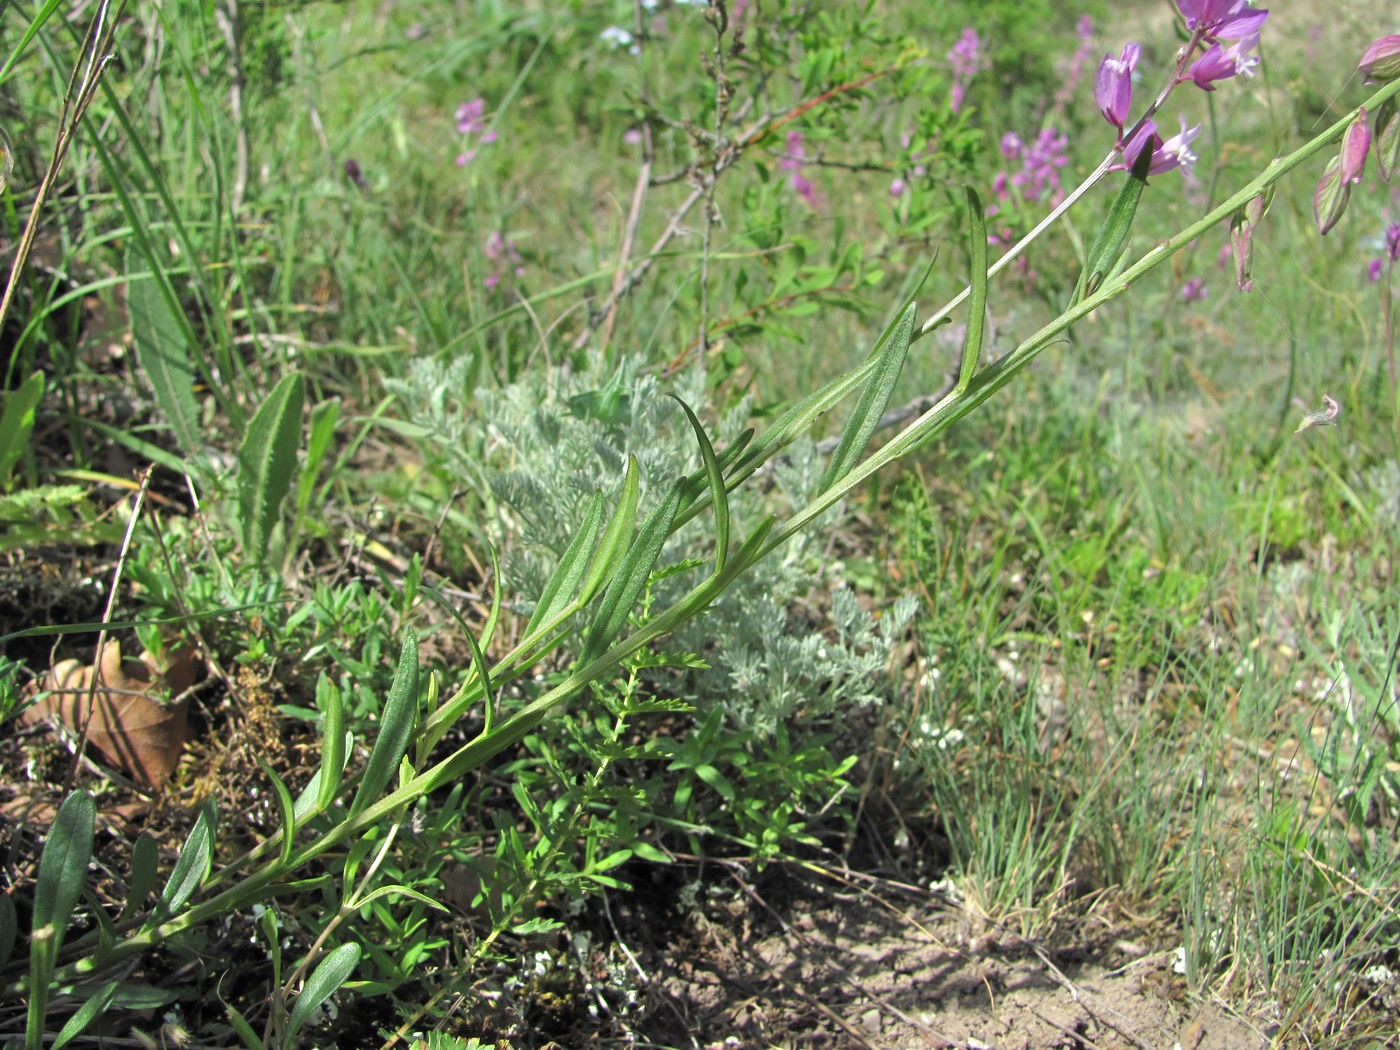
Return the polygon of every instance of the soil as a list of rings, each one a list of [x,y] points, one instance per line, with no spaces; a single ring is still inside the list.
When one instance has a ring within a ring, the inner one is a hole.
[[[1171,952],[1149,952],[1098,924],[1055,947],[1038,945],[974,920],[964,909],[930,893],[850,885],[827,891],[818,880],[783,879],[775,889],[787,897],[781,906],[767,902],[778,894],[746,887],[726,904],[693,911],[639,963],[654,976],[652,1020],[644,1027],[647,1037],[670,1046],[846,1048],[964,1047],[1029,1048],[1133,1047],[1238,1050],[1270,1043],[1261,1027],[1214,1004],[1188,1002],[1183,979],[1171,971]]]

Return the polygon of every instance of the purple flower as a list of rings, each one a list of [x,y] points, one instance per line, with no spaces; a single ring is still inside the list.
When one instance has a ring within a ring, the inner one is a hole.
[[[896,178],[890,183],[889,192],[891,196],[897,198],[903,195],[907,189],[907,182],[902,178]]]
[[[1257,33],[1267,19],[1268,11],[1249,8],[1244,0],[1177,0],[1178,6],[1186,21],[1187,29],[1208,39],[1222,38],[1229,39],[1240,39]]]
[[[1214,91],[1213,82],[1241,75],[1252,77],[1259,61],[1257,56],[1249,54],[1258,44],[1258,34],[1253,34],[1224,48],[1218,43],[1212,44],[1189,68],[1182,79],[1191,81],[1204,90]]]
[[[1203,300],[1209,295],[1203,279],[1198,277],[1189,279],[1182,287],[1181,294],[1183,301],[1190,302]]]
[[[468,148],[456,156],[456,165],[465,166],[474,160],[477,154],[477,147],[495,142],[498,136],[496,130],[486,127],[485,116],[485,100],[479,97],[458,106],[455,115],[457,131],[468,138]],[[477,138],[475,144],[470,141],[473,137]]]
[[[958,41],[947,54],[953,79],[951,91],[951,108],[954,113],[959,112],[964,98],[966,88],[973,76],[983,68],[983,64],[980,49],[980,39],[975,29],[969,27],[964,29]]]
[[[1367,277],[1368,281],[1373,283],[1379,281],[1383,272],[1384,259],[1374,259],[1368,264],[1367,273]]]
[[[1181,132],[1164,141],[1158,136],[1155,122],[1147,120],[1122,147],[1127,167],[1133,166],[1144,148],[1151,148],[1152,157],[1147,174],[1152,177],[1179,167],[1189,175],[1197,158],[1189,149],[1189,145],[1200,133],[1201,125],[1189,128],[1181,118]]]
[[[493,230],[488,236],[483,248],[483,254],[492,264],[492,271],[483,282],[488,289],[496,289],[508,272],[517,278],[523,277],[525,272],[521,255],[513,239],[504,236],[498,231]]]
[[[1119,58],[1105,55],[1097,70],[1095,81],[1095,99],[1105,119],[1120,132],[1120,137],[1131,106],[1132,74],[1140,58],[1140,47],[1129,42],[1124,48]]]
[[[1370,146],[1371,136],[1365,108],[1360,108],[1356,117],[1346,130],[1342,139],[1340,177],[1343,183],[1350,185],[1360,184],[1363,176],[1366,157]]]
[[[1400,262],[1400,222],[1389,224],[1386,233],[1386,250],[1389,260],[1394,263]]]
[[[779,164],[780,170],[791,173],[789,181],[791,188],[811,206],[816,207],[820,200],[820,196],[813,183],[802,174],[802,170],[809,160],[805,148],[803,132],[791,129],[786,136],[786,153]]]

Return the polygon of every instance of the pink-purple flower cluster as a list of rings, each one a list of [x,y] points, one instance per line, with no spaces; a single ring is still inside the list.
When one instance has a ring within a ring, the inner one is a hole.
[[[492,265],[492,271],[485,279],[485,286],[490,289],[496,289],[508,273],[517,278],[523,277],[525,272],[521,255],[513,239],[506,237],[498,231],[493,230],[489,235],[483,248],[483,253]]]
[[[815,208],[820,204],[820,195],[812,182],[802,173],[803,169],[810,161],[805,146],[805,138],[802,132],[794,129],[789,131],[786,138],[786,152],[779,165],[781,170],[790,174],[789,182],[792,189],[810,205]]]
[[[455,158],[457,165],[465,167],[475,159],[479,147],[497,141],[497,132],[485,125],[485,100],[479,97],[459,105],[455,114],[457,131],[467,138],[467,148]]]
[[[1400,260],[1400,222],[1389,224],[1384,236],[1384,255],[1380,258],[1373,259],[1368,266],[1368,279],[1373,282],[1380,280],[1388,264],[1392,269]]]
[[[1258,46],[1260,30],[1268,17],[1268,11],[1247,6],[1246,0],[1176,0],[1191,35],[1172,84],[1191,82],[1203,90],[1212,91],[1216,82],[1240,75],[1251,76],[1258,60],[1251,52]],[[1183,119],[1179,134],[1163,140],[1152,117],[1161,102],[1160,98],[1136,124],[1128,126],[1132,100],[1132,79],[1142,53],[1137,44],[1128,43],[1118,56],[1104,55],[1095,78],[1095,99],[1104,118],[1117,130],[1117,146],[1122,152],[1126,166],[1132,166],[1145,148],[1152,151],[1148,174],[1154,176],[1178,167],[1189,174],[1195,159],[1188,146],[1200,132],[1200,126],[1188,127]],[[1184,64],[1201,46],[1206,50],[1188,66]]]
[[[965,97],[966,88],[971,80],[983,67],[980,38],[975,29],[969,27],[964,29],[958,41],[947,54],[953,81],[951,89],[951,108],[954,113],[958,113]]]
[[[1024,143],[1013,131],[1003,135],[999,147],[1003,157],[1009,164],[1019,166],[1012,170],[1004,169],[997,174],[992,183],[993,191],[1004,203],[1014,190],[1024,202],[1035,202],[1048,195],[1051,205],[1058,204],[1063,196],[1060,181],[1060,170],[1068,164],[1068,138],[1053,127],[1043,128],[1032,143]]]

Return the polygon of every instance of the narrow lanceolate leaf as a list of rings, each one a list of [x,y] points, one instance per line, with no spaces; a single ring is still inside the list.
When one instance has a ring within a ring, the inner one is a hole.
[[[94,1020],[106,1011],[113,1001],[120,986],[117,981],[109,981],[92,990],[88,997],[64,1025],[50,1046],[50,1050],[60,1050],[89,1027]]]
[[[967,327],[956,390],[960,394],[966,390],[977,370],[984,338],[988,283],[987,242],[985,219],[983,204],[975,189],[969,186],[967,190],[969,217],[971,230],[969,247],[970,267],[970,288]]]
[[[231,1026],[248,1050],[266,1050],[265,1044],[242,1014],[233,1005],[225,1004],[226,1012]]]
[[[158,875],[159,851],[155,838],[148,832],[142,832],[133,843],[128,895],[119,919],[124,920],[134,915],[144,907],[147,897],[155,890]]]
[[[289,1050],[296,1045],[296,1037],[311,1015],[330,998],[352,974],[360,959],[361,949],[357,943],[348,943],[332,951],[320,962],[307,980],[291,1011],[282,1044],[283,1050]]]
[[[37,406],[42,400],[45,389],[44,373],[36,372],[15,389],[4,396],[4,407],[0,414],[0,485],[4,484],[27,446],[34,425]]]
[[[1086,258],[1086,264],[1073,300],[1076,304],[1085,297],[1093,294],[1112,270],[1126,247],[1138,205],[1145,188],[1152,150],[1143,149],[1114,201],[1104,224],[1097,233]]]
[[[408,631],[405,636],[398,666],[381,714],[380,729],[349,813],[353,816],[378,799],[397,772],[416,725],[418,700],[418,645],[415,633]]]
[[[629,454],[625,471],[622,496],[613,516],[604,532],[581,586],[578,599],[581,605],[589,602],[616,570],[619,559],[627,549],[634,531],[639,497],[639,467],[634,455]]]
[[[217,809],[213,798],[205,802],[183,847],[161,896],[161,916],[167,917],[176,913],[187,903],[208,875],[211,865],[217,825]]]
[[[685,480],[674,482],[662,502],[647,517],[638,531],[636,539],[623,558],[604,595],[595,620],[588,634],[579,659],[580,665],[586,665],[604,653],[626,623],[631,611],[642,593],[675,519],[685,487]]]
[[[282,824],[282,839],[280,845],[280,861],[285,864],[291,857],[297,824],[294,806],[289,789],[277,773],[259,757],[258,763],[272,785]]]
[[[85,792],[71,792],[60,806],[41,857],[33,898],[30,950],[30,995],[25,1042],[26,1050],[41,1050],[50,985],[58,953],[85,880],[92,849],[95,821],[95,808],[92,798]]]
[[[249,558],[257,564],[264,560],[271,535],[280,518],[282,503],[291,485],[300,441],[302,411],[305,393],[305,378],[297,372],[282,379],[251,420],[238,453],[238,498],[245,550]]]
[[[570,604],[582,580],[601,525],[603,506],[602,493],[595,493],[589,504],[582,523],[543,591],[523,635],[527,639],[531,638],[536,630],[554,621]]]
[[[911,301],[885,335],[874,351],[878,356],[878,366],[863,389],[854,411],[844,426],[838,445],[824,473],[818,492],[824,492],[845,477],[858,461],[889,403],[906,358],[916,322],[916,305]]]
[[[722,470],[712,444],[696,414],[682,399],[671,395],[683,407],[697,438],[715,512],[716,552],[716,564],[714,572],[716,576],[723,572],[728,556],[731,517]]]
[[[180,447],[187,453],[197,452],[202,445],[198,406],[194,394],[197,371],[187,318],[177,315],[173,291],[164,275],[157,275],[128,282],[128,310],[137,358],[151,385],[156,403],[170,426]],[[135,257],[129,255],[127,265],[129,275]]]

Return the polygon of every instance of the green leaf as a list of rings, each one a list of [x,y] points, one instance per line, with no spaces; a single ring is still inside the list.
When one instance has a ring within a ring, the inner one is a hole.
[[[387,885],[375,889],[354,904],[354,908],[362,908],[375,901],[388,896],[400,896],[410,898],[439,911],[448,912],[448,908],[421,892],[406,886],[398,885]]]
[[[266,1050],[266,1046],[243,1015],[232,1005],[225,1003],[225,1008],[231,1027],[249,1050]]]
[[[595,492],[582,523],[543,591],[523,635],[528,640],[538,629],[553,622],[569,605],[586,571],[588,555],[593,549],[601,523],[603,508],[602,493]]]
[[[988,273],[986,225],[983,204],[975,189],[970,186],[966,188],[971,232],[969,246],[970,268],[970,290],[967,327],[959,373],[955,391],[960,394],[966,390],[976,372],[980,359],[984,336],[987,302]]]
[[[823,475],[818,491],[826,491],[848,474],[858,460],[888,405],[905,361],[916,323],[916,304],[910,302],[873,351],[878,357],[877,369],[863,388],[856,406],[844,427],[836,449]]]
[[[11,471],[24,452],[33,429],[37,407],[42,400],[45,390],[45,379],[43,373],[36,372],[15,389],[4,396],[4,407],[0,414],[0,485],[7,484]]]
[[[626,623],[637,600],[641,596],[653,567],[670,532],[671,525],[676,516],[686,483],[682,479],[673,483],[662,502],[648,516],[638,531],[638,535],[623,558],[603,598],[596,618],[588,634],[579,659],[580,664],[585,666],[604,653]]]
[[[1144,148],[1115,199],[1103,226],[1098,232],[1086,258],[1086,263],[1072,302],[1076,304],[1096,291],[1104,279],[1113,269],[1126,246],[1139,202],[1146,185],[1147,172],[1151,162],[1151,150]]]
[[[156,887],[159,861],[159,851],[155,838],[148,832],[142,832],[133,843],[129,886],[128,893],[119,921],[132,917],[143,907],[147,898]]]
[[[689,405],[674,395],[670,395],[681,405],[696,435],[708,482],[716,519],[716,560],[715,575],[722,573],[727,560],[730,536],[731,514],[721,467],[713,447],[700,421]]]
[[[166,275],[157,271],[142,279],[128,279],[128,309],[137,358],[152,387],[156,403],[166,418],[180,447],[187,453],[196,453],[202,446],[200,415],[194,392],[197,372],[188,319],[176,312],[178,301]],[[127,271],[129,278],[134,275],[133,254],[128,254]]]
[[[238,453],[238,497],[245,549],[249,558],[256,563],[262,564],[274,528],[280,519],[281,505],[290,487],[300,444],[301,420],[305,391],[305,379],[299,372],[283,378],[251,420]]]
[[[316,405],[311,412],[305,467],[300,478],[296,501],[296,512],[304,513],[311,500],[320,471],[331,445],[339,417],[340,399],[333,399]]]
[[[361,947],[355,943],[348,943],[333,950],[320,962],[307,980],[291,1011],[282,1044],[283,1050],[291,1050],[301,1029],[315,1010],[324,1004],[352,974],[361,957]]]
[[[12,68],[44,25],[62,5],[62,0],[47,0],[44,4],[29,21],[21,38],[13,47],[9,48],[9,55],[3,67],[0,67],[0,84],[7,80]]]
[[[398,666],[381,717],[380,729],[349,813],[353,817],[378,798],[397,772],[400,761],[405,754],[416,723],[418,699],[418,645],[415,633],[408,631],[405,636]]]
[[[92,850],[95,821],[95,804],[86,792],[76,791],[69,794],[59,808],[41,856],[34,890],[30,947],[30,997],[26,1031],[26,1050],[40,1050],[43,1041],[47,1003],[57,956],[85,881]]]
[[[339,688],[323,673],[318,680],[317,702],[324,714],[322,733],[322,761],[319,773],[320,778],[316,791],[312,796],[315,800],[314,810],[319,813],[325,811],[334,799],[343,776],[349,750],[345,725],[344,703]]]
[[[288,788],[280,776],[261,758],[257,758],[258,763],[271,782],[278,807],[282,825],[282,839],[280,845],[280,862],[286,864],[291,858],[297,823],[294,804]]]
[[[600,541],[580,590],[578,600],[580,605],[587,604],[615,571],[617,559],[628,545],[634,531],[639,495],[639,467],[634,455],[628,454],[621,499]]]
[[[210,872],[217,825],[217,807],[212,797],[204,803],[193,827],[183,846],[167,883],[162,893],[160,916],[164,918],[175,914],[188,902]]]
[[[119,981],[109,981],[95,988],[74,1014],[69,1018],[51,1044],[51,1050],[60,1050],[80,1034],[111,1005],[119,987]]]

